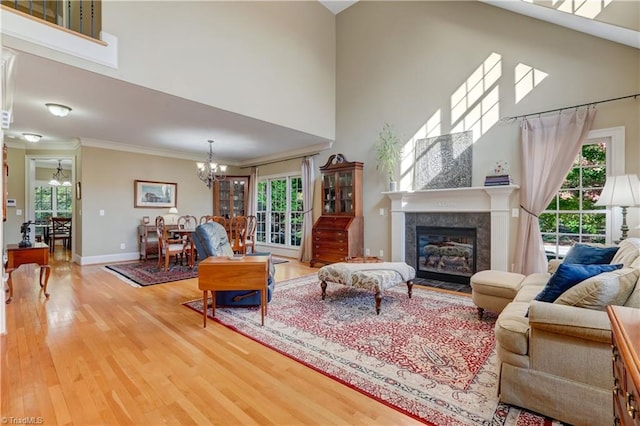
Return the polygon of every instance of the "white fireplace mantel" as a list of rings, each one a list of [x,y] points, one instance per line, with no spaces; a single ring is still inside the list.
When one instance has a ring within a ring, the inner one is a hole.
[[[391,201],[391,256],[393,261],[405,261],[405,213],[490,212],[491,216],[491,269],[509,271],[510,211],[510,201],[512,194],[520,187],[516,185],[503,185],[505,186],[472,187],[410,191],[383,192]]]

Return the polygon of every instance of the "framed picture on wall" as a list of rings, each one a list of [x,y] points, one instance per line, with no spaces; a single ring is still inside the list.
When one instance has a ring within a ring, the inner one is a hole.
[[[135,180],[134,183],[134,208],[154,208],[177,207],[177,183],[151,181]]]

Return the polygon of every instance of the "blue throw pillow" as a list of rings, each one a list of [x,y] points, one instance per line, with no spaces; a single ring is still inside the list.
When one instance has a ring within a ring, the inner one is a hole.
[[[604,247],[599,247],[591,245],[578,243],[573,246],[568,252],[563,261],[566,264],[609,264],[615,255],[619,248],[618,246]]]
[[[535,300],[553,303],[564,291],[585,280],[601,273],[613,271],[621,268],[623,264],[605,265],[596,265],[569,264],[561,263],[544,288],[535,298]]]

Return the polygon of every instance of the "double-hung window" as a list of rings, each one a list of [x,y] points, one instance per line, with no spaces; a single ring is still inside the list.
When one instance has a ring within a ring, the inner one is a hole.
[[[546,209],[539,217],[539,224],[546,254],[548,259],[563,258],[571,246],[577,242],[586,243],[605,243],[611,241],[611,229],[608,211],[605,207],[595,206],[605,183],[607,175],[620,174],[619,166],[615,164],[612,159],[614,151],[623,148],[625,142],[613,142],[615,138],[608,136],[590,138],[585,141],[580,152],[577,156],[560,189]],[[615,155],[621,157],[620,153]]]

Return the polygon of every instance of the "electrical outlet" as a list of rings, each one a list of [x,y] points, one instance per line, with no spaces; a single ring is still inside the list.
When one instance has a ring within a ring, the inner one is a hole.
[[[105,216],[105,210],[101,210],[103,209],[99,210],[99,215],[101,216]]]
[[[370,250],[369,248],[365,248],[365,256],[370,256]]]
[[[121,243],[120,245],[120,249],[123,250],[125,250],[125,243]]]
[[[384,216],[385,212],[385,209],[384,208],[380,208],[379,213],[380,216]]]
[[[384,257],[384,251],[381,249],[379,252],[379,257],[382,257],[380,258]]]

